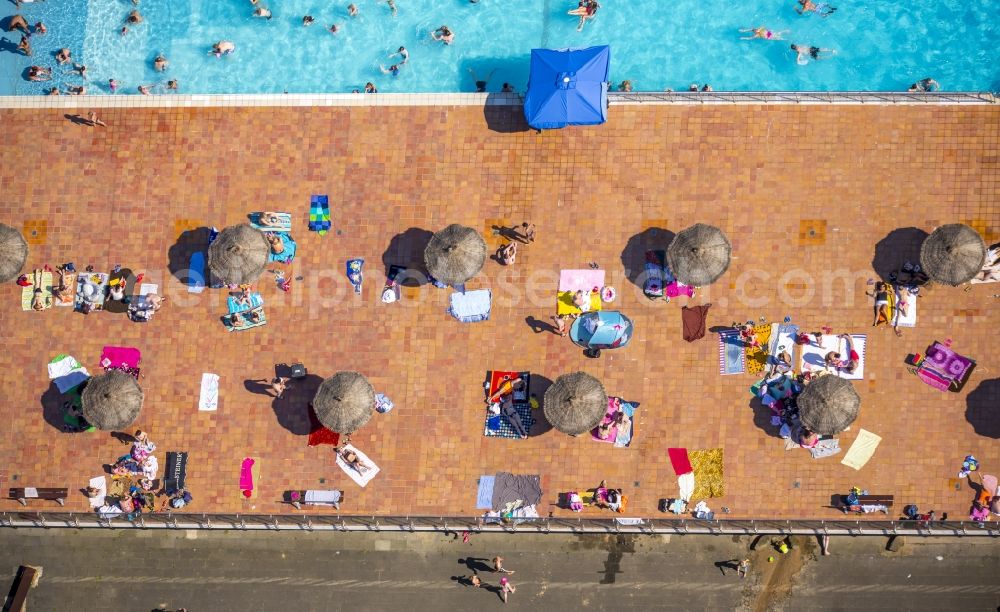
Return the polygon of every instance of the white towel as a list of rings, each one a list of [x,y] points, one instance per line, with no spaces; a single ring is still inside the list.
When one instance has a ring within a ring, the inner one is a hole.
[[[81,365],[71,356],[66,355],[61,359],[57,361],[49,363],[47,367],[50,380],[64,376],[81,367]]]
[[[695,487],[695,481],[694,472],[692,471],[678,477],[678,481],[680,492],[680,498],[687,502],[689,502],[694,491]]]
[[[106,477],[102,475],[90,479],[89,486],[97,489],[101,492],[95,497],[88,498],[91,508],[98,508],[104,505],[107,491]]]
[[[314,505],[319,505],[326,504],[335,506],[339,504],[342,496],[341,491],[337,490],[307,490],[304,499],[304,503]]]
[[[802,353],[800,370],[803,372],[818,372],[826,369],[825,360],[826,353],[839,350],[838,344],[840,340],[837,336],[826,334],[821,336],[821,340],[820,344],[816,344],[815,340],[811,340],[808,344],[802,346],[801,355]]]
[[[841,463],[859,471],[871,458],[883,438],[862,428],[859,434],[842,460]]]
[[[152,284],[143,283],[140,287],[139,294],[141,296],[152,294],[158,294],[158,285]]]
[[[218,407],[219,377],[217,374],[207,373],[203,373],[201,383],[199,405],[198,407],[199,411],[216,411]]]
[[[897,304],[895,325],[903,327],[915,327],[917,318],[917,306],[918,300],[916,295],[912,295],[904,288],[897,288]],[[903,301],[907,301],[906,314],[904,317],[902,311],[897,305]]]
[[[856,351],[860,358],[858,366],[853,373],[849,373],[845,370],[841,369],[837,369],[836,374],[842,378],[850,380],[860,380],[864,378],[864,371],[866,356],[866,335],[852,334],[851,337]],[[849,359],[849,353],[847,349],[847,340],[840,338],[838,350],[843,360]]]
[[[335,452],[337,465],[356,483],[361,487],[365,487],[379,472],[380,468],[370,460],[367,456],[352,445],[348,444],[343,448],[353,451],[364,464],[371,466],[370,469],[366,470],[363,474],[354,468],[348,465],[342,458],[340,453]]]

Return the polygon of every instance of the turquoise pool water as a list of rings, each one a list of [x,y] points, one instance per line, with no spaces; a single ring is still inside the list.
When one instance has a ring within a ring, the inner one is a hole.
[[[398,14],[394,18],[385,0],[354,0],[360,15],[349,17],[346,0],[261,0],[272,10],[272,20],[255,18],[250,0],[141,0],[138,7],[145,20],[122,37],[119,32],[133,5],[129,0],[51,0],[22,5],[21,12],[32,24],[42,19],[50,32],[32,37],[33,58],[15,53],[20,33],[5,33],[0,52],[0,93],[39,94],[53,85],[25,80],[28,65],[52,66],[55,86],[81,85],[84,79],[53,60],[56,49],[70,47],[75,60],[88,66],[87,93],[109,93],[108,78],[119,81],[119,93],[135,93],[141,83],[161,93],[168,78],[178,80],[180,93],[260,93],[349,92],[373,81],[381,92],[452,92],[476,90],[470,69],[482,78],[492,73],[487,89],[497,92],[506,80],[522,91],[527,83],[530,48],[611,45],[613,82],[630,79],[636,90],[686,89],[690,83],[710,83],[715,90],[847,91],[897,91],[924,77],[934,77],[945,90],[1000,91],[997,0],[917,0],[910,2],[829,0],[838,10],[827,18],[795,13],[796,0],[753,0],[725,3],[696,0],[604,0],[596,17],[577,33],[577,19],[566,14],[576,1],[525,0],[396,0]],[[799,66],[788,44],[797,43],[838,50],[832,58]],[[784,41],[740,40],[738,29],[760,25],[775,31],[789,30]],[[400,45],[410,50],[410,61],[395,78],[380,72]],[[432,41],[427,33],[445,23],[457,34],[451,46]],[[233,55],[216,59],[208,50],[218,40],[232,40],[238,48]],[[151,61],[161,52],[171,61],[167,73],[154,72]],[[314,15],[316,24],[303,28],[302,16]],[[13,15],[15,5],[5,2],[0,12]],[[341,32],[333,36],[324,27],[339,23]]]

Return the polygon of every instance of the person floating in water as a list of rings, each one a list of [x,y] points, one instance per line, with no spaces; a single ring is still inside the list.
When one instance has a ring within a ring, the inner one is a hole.
[[[568,11],[569,15],[579,16],[579,21],[577,31],[582,31],[586,21],[595,17],[600,5],[596,0],[579,0],[577,8]]]
[[[158,72],[162,72],[166,70],[169,66],[169,62],[162,53],[155,58],[154,63],[154,69]]]
[[[220,41],[214,44],[211,52],[217,57],[234,53],[236,48],[234,43],[230,41]]]
[[[797,0],[800,6],[795,9],[799,14],[804,14],[808,12],[812,12],[817,14],[824,18],[829,16],[837,10],[835,7],[833,7],[826,3],[816,3],[811,0]]]
[[[400,70],[400,64],[394,64],[387,68],[383,65],[380,64],[380,68],[383,74],[390,74],[394,77],[398,77]]]
[[[378,93],[378,91],[375,85],[371,82],[367,82],[365,86],[364,91],[366,93],[375,94],[373,93]]]
[[[409,59],[409,53],[405,47],[400,46],[397,52],[391,54],[387,57],[391,58],[397,55],[399,55],[402,59],[399,65],[403,65],[407,63]]]
[[[790,32],[787,30],[776,32],[769,29],[762,25],[755,28],[740,29],[739,32],[744,33],[752,33],[753,36],[741,37],[741,40],[751,40],[755,39],[774,40],[783,40],[781,35]]]
[[[836,54],[836,50],[819,48],[814,46],[791,44],[790,48],[796,52],[797,56],[796,60],[799,65],[804,65],[808,63],[810,58],[814,60],[826,59],[829,57],[820,54],[827,54],[831,55]]]
[[[908,92],[932,92],[940,90],[940,84],[936,81],[930,78],[925,78],[914,83],[909,87]]]
[[[263,7],[258,7],[253,14],[256,17],[263,18],[268,20],[272,19],[272,13],[269,8]]]

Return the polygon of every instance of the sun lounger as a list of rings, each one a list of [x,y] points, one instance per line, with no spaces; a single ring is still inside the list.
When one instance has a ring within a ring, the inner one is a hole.
[[[459,292],[453,292],[450,297],[450,306],[447,312],[457,319],[462,322],[476,322],[489,320],[491,310],[491,291],[487,288],[463,293]]]
[[[108,275],[104,273],[79,273],[77,279],[77,288],[75,302],[75,306],[76,310],[83,311],[88,308],[92,311],[102,310],[103,308],[107,286]]]
[[[292,225],[292,215],[289,213],[279,212],[274,214],[278,220],[277,225],[263,225],[260,223],[262,212],[253,212],[248,215],[249,222],[252,227],[265,232],[270,232],[287,233],[291,231]]]

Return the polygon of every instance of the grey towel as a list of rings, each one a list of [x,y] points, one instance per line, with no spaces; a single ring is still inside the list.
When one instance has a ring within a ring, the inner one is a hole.
[[[495,478],[492,500],[492,509],[498,511],[504,508],[507,504],[519,500],[523,500],[525,505],[535,505],[540,502],[542,494],[539,475],[516,475],[506,472],[498,472]]]

